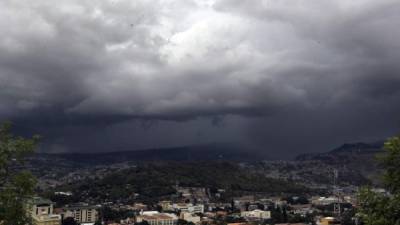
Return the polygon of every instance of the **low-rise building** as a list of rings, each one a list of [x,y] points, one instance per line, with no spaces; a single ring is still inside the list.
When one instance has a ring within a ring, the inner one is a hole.
[[[303,204],[301,205],[290,205],[290,211],[291,213],[303,216],[307,216],[305,215],[309,214],[313,213],[312,205],[310,204]]]
[[[205,205],[201,204],[194,205],[190,203],[177,203],[172,205],[172,209],[178,211],[182,212],[197,213],[204,213],[204,206]]]
[[[338,198],[334,196],[329,196],[331,197],[313,197],[311,202],[312,202],[313,205],[320,205],[324,206],[329,205],[340,201],[339,200]]]
[[[145,221],[149,223],[149,225],[176,225],[178,220],[178,218],[175,214],[165,213],[160,213],[156,211],[146,211],[148,212],[143,212],[139,215],[136,218],[136,222],[139,223]]]
[[[180,214],[180,219],[182,219],[186,221],[191,222],[195,224],[199,224],[201,221],[201,217],[199,216],[197,216],[191,213],[185,212],[184,212]]]
[[[241,212],[241,216],[248,220],[263,220],[270,219],[271,217],[271,213],[270,211],[266,211],[257,209],[258,210],[248,211],[243,211]]]
[[[171,201],[160,201],[158,204],[161,206],[162,210],[167,211],[173,210],[172,204]]]
[[[148,206],[146,204],[140,203],[134,203],[132,207],[131,208],[132,210],[139,211],[144,211],[148,210]]]

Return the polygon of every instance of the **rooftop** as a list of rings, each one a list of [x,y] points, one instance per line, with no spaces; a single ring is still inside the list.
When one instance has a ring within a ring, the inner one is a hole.
[[[146,214],[138,216],[140,217],[144,220],[170,220],[177,219],[176,216],[170,214],[162,213],[155,213],[153,214]]]

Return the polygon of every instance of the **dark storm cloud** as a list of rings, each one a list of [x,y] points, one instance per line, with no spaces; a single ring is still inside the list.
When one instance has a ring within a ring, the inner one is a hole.
[[[0,118],[13,120],[22,125],[21,130],[32,129],[51,136],[49,143],[55,149],[113,148],[117,145],[136,147],[177,145],[212,141],[244,141],[272,152],[277,149],[284,152],[314,151],[346,141],[378,139],[394,133],[398,127],[400,92],[400,30],[400,2],[387,0],[383,1],[260,0],[249,2],[235,0],[135,1],[116,0],[110,1],[34,1],[10,0],[0,2]]]

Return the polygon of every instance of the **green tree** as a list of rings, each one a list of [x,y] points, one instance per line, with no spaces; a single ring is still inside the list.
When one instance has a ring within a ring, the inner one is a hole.
[[[380,155],[379,158],[384,170],[384,175],[383,179],[386,187],[390,192],[390,194],[380,193],[374,192],[370,187],[362,188],[359,193],[359,206],[358,214],[366,225],[400,225],[400,137],[395,137],[387,140],[384,145],[384,154]]]
[[[11,123],[8,122],[0,125],[0,224],[7,225],[22,225],[31,224],[31,219],[25,208],[26,200],[34,194],[34,189],[36,182],[31,173],[27,171],[19,169],[23,164],[23,159],[28,155],[32,153],[36,145],[38,138],[37,136],[27,139],[15,136],[10,132],[11,128]]]
[[[384,178],[384,182],[389,191],[393,193],[394,194],[399,194],[400,192],[400,135],[399,137],[395,137],[390,139],[384,144],[385,154],[380,157],[380,161],[381,161],[383,166],[385,169]]]

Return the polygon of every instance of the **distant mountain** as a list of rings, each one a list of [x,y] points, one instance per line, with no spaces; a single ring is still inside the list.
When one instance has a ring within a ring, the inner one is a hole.
[[[295,160],[300,162],[313,161],[319,161],[325,164],[332,166],[336,168],[344,168],[351,171],[357,171],[364,177],[365,177],[374,183],[379,184],[381,180],[381,170],[378,164],[376,157],[382,150],[383,144],[383,140],[382,142],[368,143],[357,143],[345,144],[328,152],[324,153],[320,153],[304,154],[297,156]]]
[[[368,158],[369,160],[373,159],[375,155],[381,151],[383,146],[383,142],[368,143],[364,143],[358,142],[360,143],[353,143],[345,144],[328,152],[322,153],[316,153],[302,154],[297,156],[296,159],[297,161],[314,160],[318,160],[325,161],[328,163],[348,163],[354,160],[359,160],[363,158]]]
[[[206,144],[208,145],[186,146],[182,147],[166,148],[152,149],[132,151],[125,151],[101,153],[70,153],[48,154],[44,153],[38,154],[34,158],[36,157],[49,159],[53,159],[57,161],[69,161],[78,164],[109,164],[127,162],[159,161],[211,161],[215,160],[230,161],[253,161],[267,159],[264,155],[261,154],[242,147],[231,144]]]

